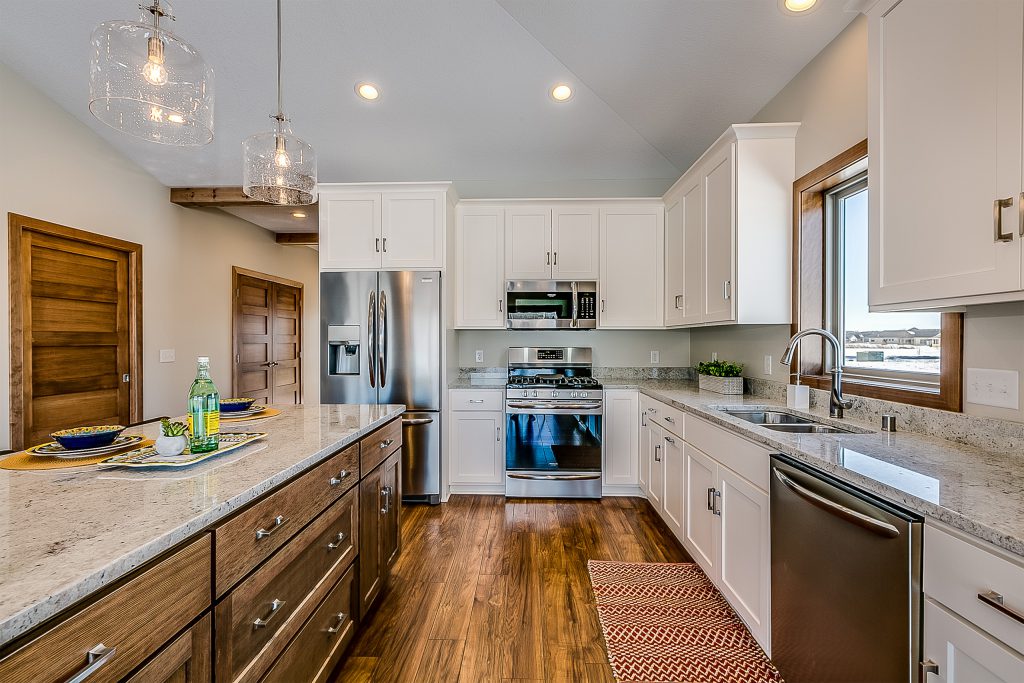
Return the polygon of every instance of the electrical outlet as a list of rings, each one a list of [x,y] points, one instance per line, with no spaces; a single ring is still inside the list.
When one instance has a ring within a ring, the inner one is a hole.
[[[650,355],[650,361],[652,364],[656,364],[660,363],[660,351],[656,350],[651,350]]]
[[[175,362],[175,349],[160,349],[159,355],[160,353],[159,361],[162,363],[166,363]]]
[[[773,369],[773,356],[765,354],[764,357],[764,375],[772,375]]]
[[[475,363],[484,363],[484,350],[475,350]]]
[[[1018,371],[971,368],[966,368],[966,390],[965,401],[971,403],[1013,409],[1019,409],[1019,375]]]
[[[718,359],[718,353],[716,352],[712,352],[711,355],[711,360],[713,361],[717,361]]]

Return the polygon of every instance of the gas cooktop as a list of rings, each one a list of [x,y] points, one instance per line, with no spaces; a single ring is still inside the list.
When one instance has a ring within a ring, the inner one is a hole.
[[[557,347],[514,347],[509,349],[508,374],[507,389],[572,389],[602,390],[600,382],[592,376],[591,349],[587,348]]]

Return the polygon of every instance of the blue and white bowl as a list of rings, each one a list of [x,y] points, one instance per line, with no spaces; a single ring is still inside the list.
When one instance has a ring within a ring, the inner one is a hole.
[[[126,427],[118,425],[100,425],[94,426],[80,427],[62,430],[50,434],[51,438],[55,439],[62,447],[68,450],[73,450],[109,446]]]
[[[224,398],[220,400],[220,411],[223,413],[231,413],[244,411],[249,409],[254,404],[256,399],[255,398]]]

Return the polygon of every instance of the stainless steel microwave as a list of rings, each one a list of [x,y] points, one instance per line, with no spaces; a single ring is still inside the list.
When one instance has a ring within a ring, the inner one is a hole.
[[[506,282],[506,325],[508,329],[595,329],[597,325],[597,281],[519,280]]]

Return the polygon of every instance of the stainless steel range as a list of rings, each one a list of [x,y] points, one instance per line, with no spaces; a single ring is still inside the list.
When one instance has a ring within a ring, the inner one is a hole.
[[[552,347],[512,347],[508,355],[508,382],[506,388],[506,497],[601,498],[602,478],[603,388],[592,375],[592,352],[590,348]]]

